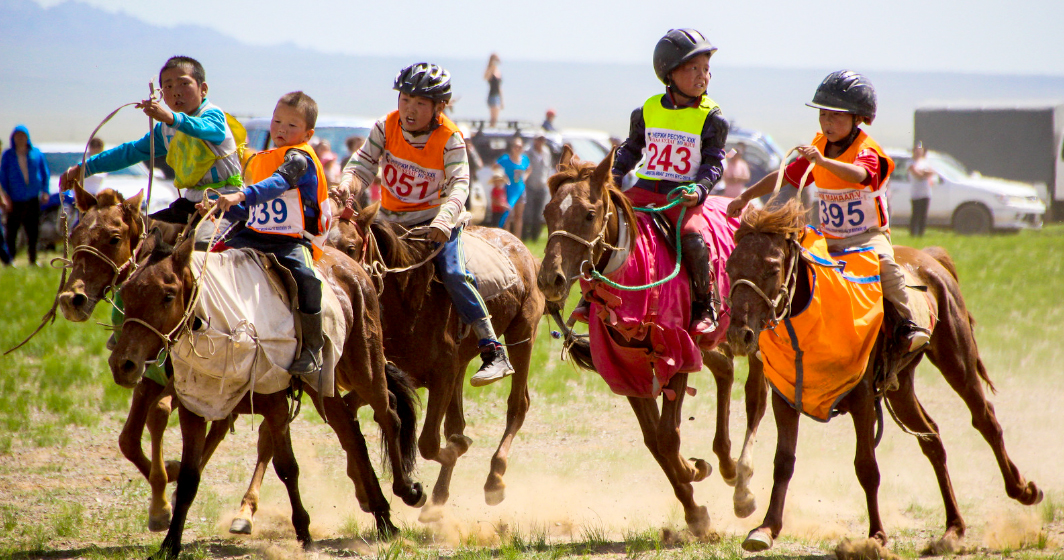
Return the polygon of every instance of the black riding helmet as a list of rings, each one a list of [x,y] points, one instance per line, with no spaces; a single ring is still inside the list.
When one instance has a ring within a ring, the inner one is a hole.
[[[865,122],[871,124],[875,118],[877,106],[875,89],[869,80],[861,74],[847,70],[841,70],[829,74],[818,87],[812,101],[805,105],[815,108],[849,113],[862,117]]]
[[[658,41],[654,51],[653,59],[654,69],[657,76],[664,84],[669,85],[668,75],[687,60],[702,53],[711,55],[717,50],[699,31],[692,29],[672,29]]]
[[[401,70],[395,77],[393,89],[412,96],[429,98],[434,101],[449,101],[452,95],[449,72],[438,65],[424,62],[420,62],[409,66]]]

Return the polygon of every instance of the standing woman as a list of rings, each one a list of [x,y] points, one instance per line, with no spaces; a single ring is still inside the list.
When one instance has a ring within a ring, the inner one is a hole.
[[[489,58],[488,64],[484,74],[484,78],[488,83],[489,87],[488,104],[490,115],[490,122],[489,126],[493,127],[496,125],[500,111],[503,107],[503,102],[501,88],[501,72],[499,68],[500,59],[497,53],[492,53]]]
[[[500,216],[498,227],[508,230],[516,236],[520,238],[523,226],[523,216],[526,199],[525,195],[526,181],[530,173],[530,159],[524,152],[524,145],[521,137],[516,135],[510,142],[508,152],[499,157],[496,162],[504,171],[508,180],[506,188],[508,210]]]
[[[20,228],[24,230],[27,238],[29,260],[30,266],[36,266],[38,231],[41,204],[47,203],[49,196],[49,183],[50,173],[43,153],[31,143],[28,129],[23,125],[17,125],[13,131],[11,137],[11,147],[5,151],[0,158],[0,185],[10,201],[10,211],[7,217],[7,242],[9,255],[13,260],[17,251],[17,235]]]
[[[917,237],[923,236],[926,226],[928,209],[931,196],[932,185],[937,178],[937,174],[929,165],[926,158],[926,151],[922,143],[918,142],[914,148],[912,162],[909,168],[909,173],[912,177],[910,231],[912,236]]]

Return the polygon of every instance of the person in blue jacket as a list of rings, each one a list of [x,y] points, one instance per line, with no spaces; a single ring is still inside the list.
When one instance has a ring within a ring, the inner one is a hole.
[[[20,228],[24,230],[27,238],[29,259],[31,266],[36,266],[38,231],[41,204],[48,202],[50,173],[43,153],[32,145],[28,129],[25,125],[17,125],[10,136],[11,146],[0,156],[0,186],[11,200],[11,210],[8,215],[8,219],[6,235],[9,255],[13,260],[17,251],[17,235]]]

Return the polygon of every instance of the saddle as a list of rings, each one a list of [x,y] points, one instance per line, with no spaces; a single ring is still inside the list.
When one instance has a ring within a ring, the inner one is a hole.
[[[492,235],[492,228],[484,228],[474,227],[465,229],[462,240],[465,246],[464,257],[467,270],[472,273],[476,281],[478,291],[485,302],[490,301],[508,290],[519,281],[519,276],[515,265],[498,244],[494,243],[486,237]]]
[[[200,295],[196,305],[194,327],[190,334],[179,335],[171,350],[175,391],[184,406],[209,421],[225,418],[247,392],[267,394],[284,390],[292,381],[287,369],[297,356],[300,348],[296,324],[292,312],[295,306],[295,285],[290,273],[271,256],[249,249],[230,249],[219,253],[194,252],[191,264],[193,273],[199,280]],[[322,289],[323,327],[326,336],[321,373],[306,379],[324,397],[333,396],[334,371],[347,336],[345,323],[337,297],[326,283]]]

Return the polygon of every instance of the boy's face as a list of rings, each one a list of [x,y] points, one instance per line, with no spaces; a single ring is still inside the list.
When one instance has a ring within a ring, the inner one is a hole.
[[[14,146],[18,149],[22,150],[26,148],[28,144],[27,136],[23,131],[14,132],[13,139]]]
[[[827,139],[832,142],[837,142],[846,138],[852,131],[854,124],[854,116],[850,113],[820,109],[819,112],[819,120],[822,132]]]
[[[710,54],[702,54],[685,61],[669,74],[670,80],[681,93],[689,97],[699,97],[705,93],[710,79],[709,62]]]
[[[188,114],[196,110],[202,102],[207,93],[207,83],[199,83],[182,64],[163,71],[160,76],[162,93],[164,101],[171,110]]]
[[[402,126],[407,132],[420,132],[428,129],[436,113],[436,102],[428,98],[411,96],[405,93],[399,93],[398,109]]]
[[[271,139],[275,147],[294,146],[309,141],[313,136],[314,130],[307,127],[306,120],[302,113],[294,107],[279,102],[275,108],[271,122],[270,129]]]

